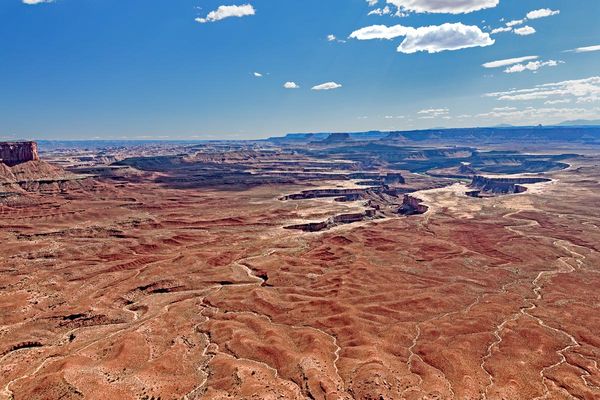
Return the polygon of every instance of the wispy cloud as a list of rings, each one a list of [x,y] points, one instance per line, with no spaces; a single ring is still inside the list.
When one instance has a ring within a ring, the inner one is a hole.
[[[448,118],[449,116],[449,109],[447,108],[434,108],[430,109],[426,109],[420,110],[417,114],[419,115],[419,119],[427,119],[444,118]]]
[[[600,45],[595,45],[593,46],[581,47],[566,51],[568,52],[583,53],[600,51]]]
[[[527,107],[522,109],[513,108],[495,109],[489,112],[476,115],[476,117],[486,120],[499,121],[503,121],[515,124],[530,125],[535,125],[542,122],[547,124],[561,122],[565,120],[578,119],[589,119],[598,118],[600,111],[598,108],[568,108],[546,107]]]
[[[594,76],[585,79],[571,80],[537,85],[531,88],[521,89],[514,89],[509,91],[488,93],[485,96],[507,101],[521,101],[544,100],[573,99],[580,103],[587,103],[600,101],[600,76]]]
[[[371,10],[368,14],[369,16],[374,15],[382,16],[383,15],[389,15],[391,12],[391,10],[389,6],[386,6],[382,8],[378,8]]]
[[[523,57],[513,58],[494,61],[488,62],[481,65],[485,68],[496,68],[503,67],[524,62],[527,61],[535,60],[539,58],[538,56],[525,56]]]
[[[513,65],[509,67],[504,70],[505,73],[517,73],[527,71],[531,71],[536,72],[540,69],[544,67],[554,67],[560,64],[565,63],[563,61],[550,60],[546,61],[533,61],[526,63],[521,63]]]

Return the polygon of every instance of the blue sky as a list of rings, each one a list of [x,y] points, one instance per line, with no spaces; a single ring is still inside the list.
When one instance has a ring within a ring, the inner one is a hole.
[[[386,130],[509,124],[549,124],[571,119],[600,119],[600,2],[593,0],[380,0],[370,6],[367,0],[139,0],[1,0],[0,11],[0,137],[51,139],[129,138],[134,139],[214,139],[257,138],[294,132]]]

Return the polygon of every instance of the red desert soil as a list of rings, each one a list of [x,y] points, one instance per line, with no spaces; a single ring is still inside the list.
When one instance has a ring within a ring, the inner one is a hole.
[[[208,189],[171,189],[152,183],[97,183],[94,187],[57,195],[29,194],[29,202],[0,205],[0,399],[332,399],[600,399],[600,213],[600,167],[591,164],[550,175],[558,180],[524,194],[478,200],[457,194],[452,188],[417,193],[430,207],[428,214],[339,226],[317,234],[283,229],[291,222],[349,207],[326,200],[280,201],[280,196],[301,191],[303,187],[279,185],[240,190]]]

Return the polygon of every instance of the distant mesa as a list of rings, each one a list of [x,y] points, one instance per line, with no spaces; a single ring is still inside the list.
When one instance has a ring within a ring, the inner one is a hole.
[[[577,120],[571,120],[562,122],[557,126],[587,126],[596,127],[600,126],[600,119],[594,120],[590,120],[581,119]]]
[[[506,142],[517,143],[579,142],[600,144],[600,120],[572,120],[553,126],[527,126],[523,127],[506,125],[493,127],[455,128],[436,128],[421,130],[395,131],[379,131],[353,132],[347,133],[351,141],[380,141],[388,143],[407,144],[407,143],[418,144],[425,142],[463,145],[467,143],[474,144],[493,144]],[[324,142],[337,137],[338,133],[290,133],[283,137],[274,137],[266,140],[275,143],[285,143]]]
[[[39,159],[37,143],[30,141],[25,142],[0,142],[0,162],[10,167],[30,161],[38,161]]]
[[[332,133],[325,139],[320,143],[340,143],[344,142],[352,140],[351,139],[351,137],[349,133]]]

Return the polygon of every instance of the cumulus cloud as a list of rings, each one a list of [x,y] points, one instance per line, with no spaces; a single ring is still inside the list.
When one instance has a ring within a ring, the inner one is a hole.
[[[513,58],[494,61],[488,62],[481,65],[485,68],[496,68],[503,67],[524,62],[527,61],[535,60],[539,58],[538,56],[525,56],[523,57]]]
[[[526,71],[530,71],[537,72],[540,68],[545,67],[553,67],[565,62],[560,61],[550,60],[548,61],[533,61],[528,63],[518,64],[513,65],[509,67],[504,70],[505,73],[516,73]]]
[[[255,72],[252,74],[256,77],[263,77],[263,74],[258,72]]]
[[[53,0],[22,0],[22,3],[29,5],[33,5],[45,3],[51,3],[55,1]]]
[[[256,11],[251,4],[246,4],[242,5],[233,5],[229,6],[223,5],[219,6],[216,10],[209,12],[205,18],[196,18],[195,21],[201,23],[214,22],[222,20],[227,18],[234,17],[239,17],[250,16],[255,15]]]
[[[560,10],[553,10],[546,8],[542,9],[540,9],[531,11],[527,14],[527,18],[530,19],[537,19],[551,16],[555,15],[560,14]]]
[[[296,82],[289,81],[284,83],[283,88],[288,89],[298,89],[301,87],[295,83]]]
[[[337,39],[335,35],[331,34],[330,33],[327,37],[327,40],[330,41],[335,41]]]
[[[593,46],[581,47],[574,49],[568,51],[570,52],[580,53],[584,53],[591,52],[600,51],[600,45],[595,45]]]
[[[363,28],[351,33],[350,37],[360,40],[383,39],[392,39],[398,37],[404,36],[405,38],[397,49],[400,52],[409,54],[421,51],[426,51],[430,53],[435,53],[448,50],[456,50],[473,47],[483,47],[492,45],[495,41],[491,38],[489,34],[482,32],[480,28],[476,26],[468,26],[461,23],[447,23],[437,26],[429,26],[416,28],[397,25],[389,27],[384,25],[375,25]]]
[[[481,10],[483,9],[496,7],[499,3],[499,0],[387,0],[387,3],[391,4],[397,7],[399,12],[432,13],[438,13],[459,14],[468,13]]]
[[[320,91],[323,90],[330,90],[337,89],[342,87],[342,85],[335,82],[325,82],[327,83],[320,84],[312,87],[312,90]]]
[[[523,36],[530,35],[536,33],[536,31],[533,27],[529,26],[525,26],[520,28],[514,29],[514,33],[518,35]]]
[[[378,2],[378,0],[366,0],[369,6],[371,6],[371,7],[376,5]]]
[[[551,100],[573,99],[580,103],[586,103],[600,101],[600,76],[594,76],[588,78],[576,80],[569,80],[560,82],[537,85],[531,88],[523,89],[514,89],[509,91],[488,93],[484,96],[495,98],[499,100],[514,101]]]
[[[492,45],[495,41],[490,38],[489,34],[481,31],[479,27],[475,26],[468,26],[461,23],[451,24],[447,23],[439,26],[422,27],[410,32],[398,48],[398,52],[409,53],[414,53],[420,51],[426,51],[430,53],[435,53],[450,50],[456,50],[474,47],[484,47]]]

